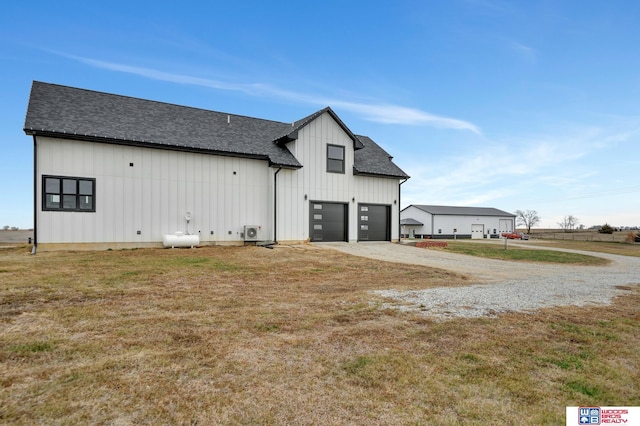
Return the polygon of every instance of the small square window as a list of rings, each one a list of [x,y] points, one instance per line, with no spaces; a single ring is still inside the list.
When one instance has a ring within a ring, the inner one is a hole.
[[[93,195],[93,181],[84,180],[80,180],[79,183],[79,194],[82,195]]]
[[[78,208],[82,210],[91,210],[93,207],[93,196],[81,195],[79,198],[79,204]]]
[[[60,179],[56,178],[45,178],[45,192],[48,193],[60,193]]]
[[[48,209],[56,209],[60,208],[60,195],[54,194],[46,194],[45,199],[45,208]]]
[[[74,195],[63,195],[63,203],[62,208],[66,210],[72,210],[76,209],[76,198],[78,198]]]
[[[66,194],[76,194],[77,192],[77,180],[73,179],[63,179],[63,193]]]

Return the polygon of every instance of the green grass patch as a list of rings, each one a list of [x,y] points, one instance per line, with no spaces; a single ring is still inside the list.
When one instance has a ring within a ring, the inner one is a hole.
[[[603,258],[574,253],[539,249],[526,249],[507,246],[507,250],[503,245],[455,242],[450,242],[448,246],[445,250],[451,252],[479,257],[504,260],[567,264],[588,265],[594,266],[609,264],[608,260]]]
[[[554,365],[558,367],[563,370],[571,370],[582,371],[584,368],[584,364],[583,362],[592,357],[587,353],[583,352],[577,355],[571,354],[567,354],[561,357],[557,358],[548,358],[540,359],[541,363]]]
[[[23,355],[31,353],[48,352],[53,350],[53,344],[49,342],[43,341],[36,342],[23,344],[14,345],[11,349],[12,352]]]
[[[280,326],[279,324],[271,323],[262,323],[257,325],[257,329],[262,332],[276,332],[280,331]]]
[[[348,361],[344,363],[343,367],[344,371],[351,375],[356,375],[356,376],[360,375],[367,366],[373,362],[371,358],[364,356],[359,356],[352,360]]]
[[[566,384],[567,388],[571,390],[594,398],[599,396],[603,393],[597,386],[591,385],[582,381],[571,381]]]

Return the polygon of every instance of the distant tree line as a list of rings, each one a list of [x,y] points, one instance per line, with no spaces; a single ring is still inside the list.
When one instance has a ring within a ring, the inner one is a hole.
[[[572,215],[568,215],[563,218],[561,222],[558,222],[558,224],[563,231],[566,232],[572,232],[577,228],[580,226],[579,221],[579,219]]]
[[[6,231],[11,230],[11,231],[15,231],[19,230],[19,227],[13,226],[4,225],[2,229]]]
[[[528,234],[531,232],[531,228],[537,226],[542,221],[536,210],[516,210],[516,225],[526,228]],[[573,232],[576,230],[584,230],[585,226],[579,223],[579,219],[571,214],[563,217],[561,221],[557,222],[560,228],[565,232]],[[614,232],[626,230],[631,231],[636,231],[640,229],[640,227],[614,227],[606,223],[603,225],[590,227],[589,229],[597,230],[599,233],[606,234],[613,234]],[[636,235],[640,235],[639,231]]]

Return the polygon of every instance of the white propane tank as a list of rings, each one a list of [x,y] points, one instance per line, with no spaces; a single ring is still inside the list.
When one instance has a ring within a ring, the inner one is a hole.
[[[172,248],[179,247],[192,247],[199,245],[199,235],[185,235],[181,232],[177,232],[173,234],[168,234],[164,235],[163,240],[163,246]]]

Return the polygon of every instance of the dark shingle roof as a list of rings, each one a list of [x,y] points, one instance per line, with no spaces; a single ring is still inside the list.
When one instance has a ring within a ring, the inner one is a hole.
[[[296,139],[298,130],[327,111],[353,139],[356,152],[354,173],[399,177],[409,177],[392,163],[389,156],[374,142],[367,137],[365,145],[361,142],[364,137],[355,137],[330,108],[326,108],[292,124],[260,119],[153,101],[34,81],[31,91],[24,130],[28,134],[97,141],[102,142],[214,153],[213,154],[256,158],[269,160],[272,165],[294,168],[303,167],[282,142]]]
[[[424,205],[412,205],[412,206],[431,214],[440,215],[458,215],[481,216],[504,216],[515,217],[515,215],[495,208],[477,207],[444,206]]]
[[[272,135],[282,134],[289,125],[282,123],[140,99],[51,84],[34,82],[31,93],[25,124],[25,133],[48,134],[73,138],[98,140],[115,143],[155,146],[177,149],[209,151],[216,153],[269,159],[273,164],[291,167],[301,166],[289,151],[272,143]]]
[[[362,136],[358,135],[357,138],[364,148],[356,151],[355,150],[354,170],[354,174],[369,175],[384,176],[396,178],[410,178],[407,174],[392,162],[392,157],[383,149],[367,136]]]

